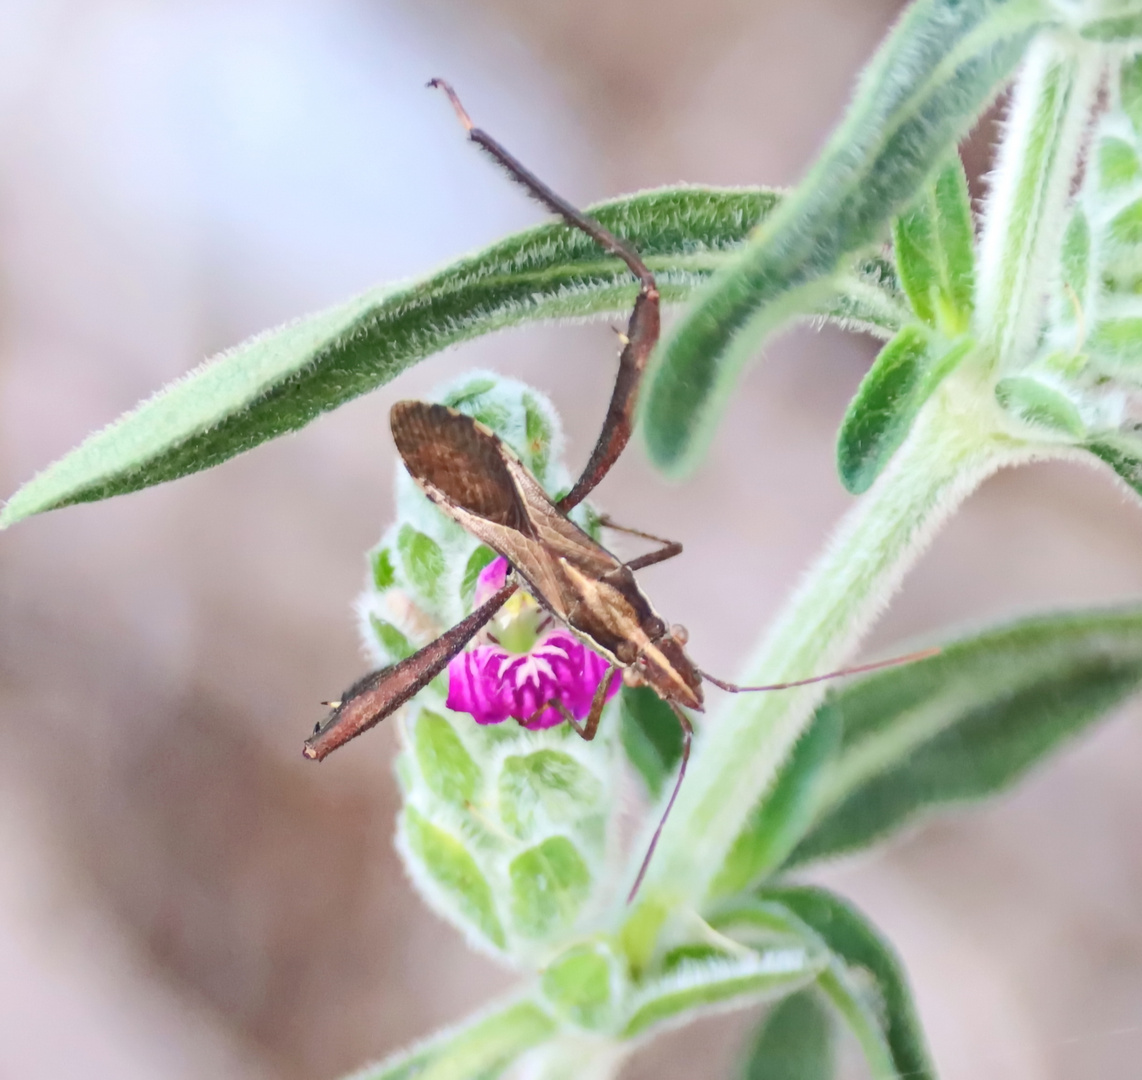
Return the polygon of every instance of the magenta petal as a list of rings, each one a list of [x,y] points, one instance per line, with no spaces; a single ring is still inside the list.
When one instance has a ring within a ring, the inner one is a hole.
[[[597,687],[610,668],[607,661],[566,631],[557,629],[542,639],[527,654],[510,654],[498,646],[480,646],[457,656],[449,664],[448,708],[469,713],[480,724],[498,723],[510,716],[531,730],[556,726],[564,720],[563,714],[549,702],[557,701],[577,720],[583,720],[589,713]],[[621,673],[613,670],[606,693],[608,701],[616,692],[621,684]]]
[[[474,598],[474,603],[477,607],[481,605],[505,585],[508,569],[508,562],[503,556],[497,556],[481,570],[477,577]]]
[[[511,714],[499,694],[499,684],[494,674],[505,654],[503,650],[488,646],[482,646],[459,654],[448,665],[449,683],[446,705],[452,710],[471,714],[478,724],[500,723]]]

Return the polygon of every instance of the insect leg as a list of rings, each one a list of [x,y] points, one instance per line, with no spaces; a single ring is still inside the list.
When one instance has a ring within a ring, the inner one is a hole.
[[[646,539],[662,545],[659,550],[638,557],[627,562],[626,566],[632,570],[636,570],[665,561],[682,553],[684,547],[680,542],[672,541],[632,528],[616,524],[607,515],[603,515],[598,522],[605,528]]]
[[[721,680],[704,671],[698,670],[702,677],[721,689],[732,693],[774,691],[794,688],[836,678],[878,670],[884,668],[906,664],[936,656],[943,650],[935,647],[884,660],[855,666],[793,681],[759,686],[742,686]]]
[[[683,744],[678,774],[669,800],[649,845],[627,900],[628,904],[632,902],[642,883],[664,827],[673,807],[685,775],[689,758],[693,734],[693,728],[689,719],[683,711],[671,702],[667,702],[677,717],[683,733]]]
[[[525,726],[535,721],[549,707],[555,708],[570,725],[577,734],[586,741],[591,741],[595,738],[605,704],[607,692],[614,673],[616,669],[611,665],[600,681],[593,696],[590,712],[583,723],[578,722],[562,702],[554,699],[542,706],[525,722]]]
[[[492,157],[536,200],[590,237],[606,251],[622,259],[641,284],[624,338],[617,377],[601,432],[585,468],[569,493],[558,502],[559,508],[565,512],[581,502],[609,471],[629,441],[641,377],[660,333],[660,299],[654,276],[635,250],[596,221],[574,207],[545,184],[487,133],[475,127],[452,87],[445,80],[433,79],[428,85],[442,90],[447,96],[471,140]]]
[[[495,614],[517,589],[516,582],[502,588],[471,614],[413,655],[392,666],[371,673],[346,691],[326,721],[318,726],[303,747],[304,757],[320,761],[334,750],[389,716],[435,678],[448,663]]]

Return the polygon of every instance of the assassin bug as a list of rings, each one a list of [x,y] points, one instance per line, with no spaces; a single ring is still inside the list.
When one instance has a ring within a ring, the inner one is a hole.
[[[580,724],[558,700],[541,704],[536,716],[554,706],[585,741],[595,737],[614,670],[621,670],[628,685],[648,685],[673,709],[684,734],[678,777],[630,894],[636,893],[685,775],[694,730],[684,709],[703,710],[703,678],[730,692],[781,690],[931,655],[931,651],[780,684],[745,688],[714,678],[697,667],[685,653],[686,632],[665,623],[638,586],[633,571],[678,555],[682,545],[602,521],[606,526],[661,543],[661,548],[624,564],[566,516],[605,476],[628,442],[640,378],[659,331],[659,296],[653,275],[632,248],[558,197],[486,134],[473,126],[452,88],[439,79],[428,84],[443,89],[472,140],[493,156],[529,193],[626,263],[641,284],[628,326],[615,386],[603,429],[583,473],[566,496],[554,503],[511,450],[484,424],[444,406],[404,400],[393,406],[390,418],[395,444],[413,480],[442,511],[505,558],[533,597],[611,665],[599,683],[587,718]],[[369,675],[350,688],[304,746],[306,756],[317,760],[391,714],[431,681],[494,615],[519,586],[511,581],[465,619],[408,659]]]

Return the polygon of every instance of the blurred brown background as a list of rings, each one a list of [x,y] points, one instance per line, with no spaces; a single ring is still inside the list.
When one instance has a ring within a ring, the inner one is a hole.
[[[318,705],[361,671],[350,604],[363,578],[362,554],[391,515],[387,407],[474,365],[491,366],[545,388],[566,418],[572,463],[591,445],[609,389],[615,343],[606,325],[509,333],[435,359],[378,393],[224,467],[164,488],[27,522],[0,538],[0,1022],[0,1078],[331,1078],[459,1016],[511,981],[420,907],[391,849],[393,731],[383,729],[317,769],[298,750]],[[843,109],[854,76],[896,13],[895,0],[658,0],[430,0],[167,0],[5,0],[0,9],[0,478],[5,493],[155,388],[242,337],[385,280],[415,275],[541,215],[463,141],[446,104],[420,87],[433,74],[454,79],[475,116],[563,193],[581,202],[667,182],[793,183]],[[1000,805],[929,825],[887,851],[821,875],[865,906],[902,950],[946,1080],[1129,1080],[1142,1053],[1142,784],[1136,707],[1043,770]],[[624,520],[685,541],[687,555],[646,576],[662,611],[688,625],[698,660],[729,675],[849,501],[834,476],[831,440],[844,407],[873,353],[869,341],[806,329],[784,336],[745,380],[705,468],[684,486],[666,487],[633,449],[599,494]],[[1102,474],[1054,465],[998,477],[973,499],[922,562],[872,643],[1037,608],[1114,600],[1142,593],[1142,513]],[[639,1052],[628,1077],[727,1077],[749,1015],[689,1027]],[[985,125],[971,152],[982,168],[993,131]]]

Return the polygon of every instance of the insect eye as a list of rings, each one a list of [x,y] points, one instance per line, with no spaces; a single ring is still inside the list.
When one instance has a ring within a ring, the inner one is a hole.
[[[674,624],[671,628],[671,637],[680,645],[685,645],[688,641],[688,631],[686,627],[680,624]]]
[[[615,649],[615,654],[620,663],[627,665],[633,664],[638,656],[638,649],[631,641],[621,641]]]

